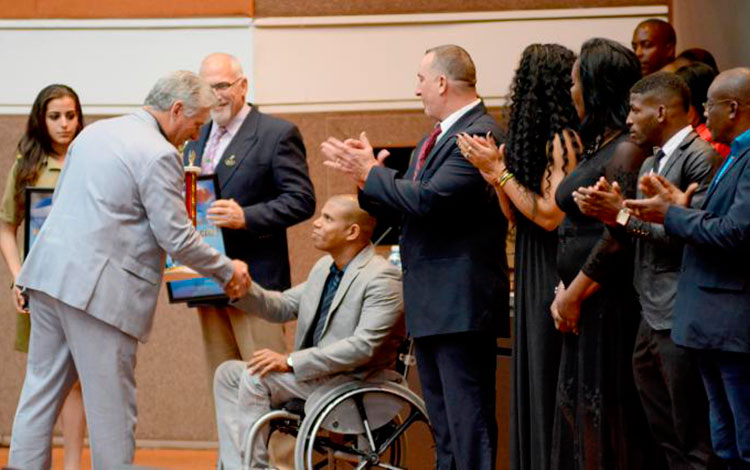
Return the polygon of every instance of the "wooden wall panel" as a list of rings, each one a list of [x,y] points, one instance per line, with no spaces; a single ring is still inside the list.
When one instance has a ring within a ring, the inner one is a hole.
[[[360,0],[317,0],[313,2],[306,0],[288,0],[281,2],[277,0],[255,0],[255,17],[323,16],[422,13],[431,13],[544,9],[599,7],[610,7],[656,5],[667,5],[669,0],[400,0],[382,1]]]
[[[83,19],[106,18],[161,18],[249,16],[253,16],[253,0],[164,0],[160,1],[146,0],[109,0],[105,1],[93,0],[0,0],[0,17],[7,19],[37,19],[48,18]]]
[[[166,0],[158,2],[151,0],[111,0],[104,2],[96,0],[0,0],[1,17],[6,19],[39,18],[155,18],[233,16],[281,17],[300,16],[372,15],[377,14],[426,13],[544,9],[657,5],[668,5],[670,0],[403,0],[381,1],[359,0],[287,0],[283,1],[273,0]]]

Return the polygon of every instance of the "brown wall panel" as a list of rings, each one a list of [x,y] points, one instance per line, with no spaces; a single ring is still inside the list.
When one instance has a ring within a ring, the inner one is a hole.
[[[139,347],[137,372],[139,417],[137,439],[204,442],[216,439],[212,406],[206,385],[207,381],[200,330],[196,314],[182,304],[170,305],[162,288],[157,307],[152,336],[148,343]],[[366,130],[373,146],[414,146],[430,129],[434,123],[419,110],[408,111],[346,112],[278,115],[295,123],[301,130],[307,150],[309,168],[318,201],[317,214],[329,196],[355,191],[355,187],[349,179],[325,167],[319,144],[331,135],[340,138],[359,135],[359,131]],[[24,375],[26,355],[13,351],[15,320],[10,296],[0,296],[0,332],[0,355],[4,358],[0,365],[0,439],[7,439]],[[311,219],[288,230],[293,283],[303,282],[315,261],[323,254],[310,244]],[[508,465],[508,423],[510,396],[509,358],[499,358],[497,376],[497,411],[499,430],[498,469],[505,470]],[[14,149],[25,125],[26,116],[0,116],[0,184],[4,182],[13,159]],[[5,268],[0,266],[0,285],[9,285],[10,278]],[[288,325],[287,336],[292,337],[295,325]],[[86,122],[90,123],[102,116],[87,116]],[[422,449],[413,448],[418,454]]]
[[[228,16],[284,17],[293,16],[320,16],[456,12],[595,7],[658,5],[668,5],[670,0],[403,0],[381,1],[359,0],[317,0],[313,2],[308,0],[217,0],[208,2],[203,0],[168,0],[157,2],[150,0],[114,0],[103,2],[96,0],[0,0],[0,9],[2,18],[20,19],[25,18],[160,18]]]
[[[429,13],[541,9],[635,6],[652,5],[667,5],[669,0],[403,0],[381,1],[359,0],[317,0],[313,2],[306,0],[288,0],[281,2],[277,0],[255,0],[255,17],[319,16],[392,14],[415,13]]]
[[[184,17],[253,16],[253,0],[165,0],[161,1],[147,0],[110,0],[106,1],[92,0],[0,0],[0,9],[2,18],[82,18],[86,19],[101,18],[169,18]]]

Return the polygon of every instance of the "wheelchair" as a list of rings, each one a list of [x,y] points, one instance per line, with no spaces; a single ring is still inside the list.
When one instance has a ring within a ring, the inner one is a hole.
[[[294,457],[295,470],[343,469],[383,469],[396,470],[409,468],[424,469],[435,468],[436,461],[434,436],[423,400],[408,388],[406,381],[410,367],[415,361],[412,355],[413,343],[407,340],[400,349],[395,370],[380,371],[371,377],[360,380],[341,376],[315,390],[307,400],[296,399],[285,403],[265,415],[253,425],[244,444],[242,470],[251,468],[253,444],[265,426],[269,426],[268,440],[275,431],[296,437]],[[407,456],[407,449],[420,450],[418,458],[414,451],[411,460]]]

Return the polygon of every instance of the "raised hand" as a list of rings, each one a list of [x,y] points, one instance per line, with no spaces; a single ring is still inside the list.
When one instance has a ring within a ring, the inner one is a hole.
[[[660,175],[654,174],[643,175],[639,183],[642,193],[651,196],[647,199],[635,200],[628,200],[624,201],[624,205],[631,210],[632,214],[638,218],[648,222],[663,224],[669,206],[673,204],[685,207],[688,207],[691,199],[693,195],[698,188],[698,184],[694,182],[690,184],[684,193],[680,189]]]
[[[588,187],[579,187],[573,194],[573,198],[576,203],[583,214],[596,218],[608,225],[615,225],[617,214],[623,206],[623,198],[618,182],[611,184],[602,176],[595,185]]]
[[[466,133],[460,133],[457,137],[457,144],[463,156],[478,169],[486,181],[491,184],[495,181],[506,171],[506,167],[504,163],[504,157],[505,145],[498,147],[491,133],[488,132],[485,137],[477,136],[473,136]]]
[[[330,136],[325,142],[321,143],[321,150],[325,158],[324,165],[333,169],[349,175],[353,179],[360,189],[364,187],[364,184],[371,169],[376,166],[383,166],[386,158],[391,154],[386,150],[381,150],[376,158],[373,149],[365,132],[362,132],[359,139],[348,139],[343,142]]]

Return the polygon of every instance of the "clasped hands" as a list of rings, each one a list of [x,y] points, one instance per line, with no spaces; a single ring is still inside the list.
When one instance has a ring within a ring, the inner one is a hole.
[[[328,167],[348,175],[352,178],[359,188],[363,189],[366,180],[372,168],[384,165],[385,160],[390,154],[386,149],[381,150],[376,157],[372,146],[365,132],[361,132],[359,139],[348,138],[344,142],[331,136],[321,144],[321,150],[325,158],[324,165]]]
[[[622,208],[626,208],[634,216],[647,222],[663,224],[666,213],[670,205],[688,207],[693,195],[698,188],[698,183],[692,182],[684,192],[663,176],[655,173],[649,173],[642,176],[639,181],[639,188],[646,199],[624,199],[617,181],[611,184],[602,176],[594,186],[578,188],[573,194],[574,200],[583,214],[596,218],[609,225],[615,225],[617,214]]]
[[[246,295],[251,286],[252,282],[249,273],[247,264],[240,260],[232,260],[234,271],[233,275],[229,282],[224,287],[225,293],[232,299],[237,299]]]

